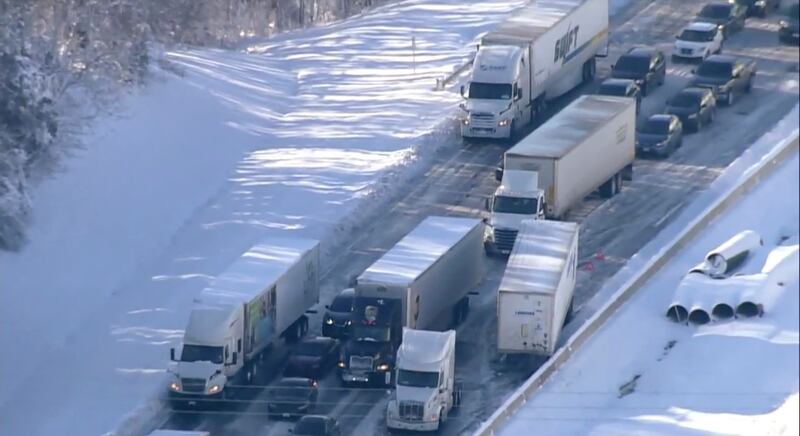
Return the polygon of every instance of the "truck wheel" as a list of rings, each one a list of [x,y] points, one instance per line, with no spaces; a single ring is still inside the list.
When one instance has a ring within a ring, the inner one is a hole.
[[[610,198],[614,196],[617,191],[617,174],[615,174],[606,182],[601,186],[601,194],[606,198]]]
[[[621,172],[616,174],[616,180],[617,178],[615,189],[616,187],[616,190],[615,195],[621,193],[622,191],[623,181],[623,177]]]
[[[583,68],[583,82],[586,83],[590,82],[594,79],[596,72],[596,60],[593,56],[592,58],[584,63]]]

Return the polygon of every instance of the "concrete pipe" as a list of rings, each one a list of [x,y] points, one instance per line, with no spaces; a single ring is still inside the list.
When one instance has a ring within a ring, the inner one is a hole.
[[[767,293],[766,291],[769,286],[769,275],[764,273],[757,273],[759,274],[740,275],[732,278],[733,284],[737,287],[739,298],[736,307],[736,315],[742,317],[748,317],[759,316],[763,314],[763,303]]]
[[[666,316],[672,321],[678,323],[683,323],[687,321],[688,317],[688,309],[684,306],[677,302],[675,302],[667,308]]]
[[[709,252],[706,256],[704,262],[691,270],[690,272],[699,272],[715,278],[723,278],[729,276],[744,263],[751,251],[755,250],[762,246],[763,242],[759,234],[751,230],[746,230],[737,234],[719,246]]]
[[[677,287],[672,301],[669,305],[665,314],[671,321],[681,323],[686,322],[688,319],[690,302],[696,301],[698,293],[702,292],[705,283],[711,280],[707,276],[700,274],[692,274],[690,273],[681,280]]]
[[[712,310],[712,316],[716,319],[722,320],[726,320],[731,318],[735,316],[735,309],[731,305],[724,303],[717,303]]]
[[[688,316],[688,321],[693,324],[698,325],[703,325],[708,323],[711,321],[711,317],[707,311],[703,309],[698,307],[691,310]]]

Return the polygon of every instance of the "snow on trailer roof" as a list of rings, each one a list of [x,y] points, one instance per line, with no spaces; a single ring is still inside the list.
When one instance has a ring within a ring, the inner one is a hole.
[[[398,350],[398,361],[402,361],[402,366],[406,369],[422,371],[431,370],[438,370],[439,365],[447,356],[448,349],[452,341],[454,347],[456,334],[454,330],[450,330],[443,332],[410,329],[404,327],[401,346]]]
[[[559,281],[569,253],[571,241],[578,229],[577,223],[540,220],[525,220],[522,224],[515,243],[499,288],[502,292],[510,292],[548,294],[554,293]]]
[[[584,0],[538,0],[516,11],[513,16],[499,24],[496,28],[485,35],[482,43],[489,43],[493,40],[515,40],[526,41],[535,39],[544,33],[582,4]]]
[[[481,223],[479,219],[469,218],[430,216],[424,220],[358,277],[358,282],[369,282],[403,284],[411,282],[433,265],[437,260]]]
[[[636,104],[633,98],[599,95],[586,95],[580,97],[522,140],[506,152],[506,155],[540,156],[558,159],[565,155],[625,109]]]

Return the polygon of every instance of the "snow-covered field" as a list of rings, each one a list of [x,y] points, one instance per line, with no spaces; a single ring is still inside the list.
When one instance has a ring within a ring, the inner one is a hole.
[[[435,80],[467,60],[475,38],[524,2],[517,0],[473,1],[431,0],[400,2],[341,23],[285,34],[252,47],[251,54],[208,50],[191,50],[167,54],[185,73],[183,77],[157,72],[155,83],[125,103],[125,112],[99,122],[84,151],[67,162],[61,172],[35,190],[35,217],[28,246],[19,254],[0,253],[0,267],[5,271],[0,313],[2,322],[0,373],[4,374],[4,388],[0,394],[0,431],[4,434],[55,434],[68,427],[75,434],[96,434],[114,429],[124,416],[160,392],[169,345],[181,337],[191,300],[207,281],[254,241],[270,235],[294,234],[321,239],[327,248],[349,235],[350,227],[366,217],[391,190],[402,189],[401,167],[423,160],[435,143],[435,127],[451,113],[458,94],[432,92]]]
[[[798,282],[797,272],[784,286],[763,296],[765,315],[761,318],[743,318],[696,327],[672,323],[664,315],[677,285],[685,273],[702,259],[708,251],[741,230],[750,229],[761,233],[765,246],[749,260],[743,272],[758,272],[770,251],[779,245],[796,244],[800,223],[800,181],[797,169],[800,162],[796,154],[739,201],[733,208],[710,224],[707,232],[683,250],[577,352],[513,417],[499,434],[516,435],[535,425],[538,435],[616,435],[620,434],[677,435],[798,435],[798,400],[800,353]]]

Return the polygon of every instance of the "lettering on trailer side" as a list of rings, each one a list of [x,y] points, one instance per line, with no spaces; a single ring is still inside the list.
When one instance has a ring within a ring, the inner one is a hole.
[[[557,40],[555,44],[554,55],[554,63],[556,63],[560,60],[564,61],[569,52],[577,47],[577,36],[579,29],[579,25],[572,28],[571,23],[566,33]]]

